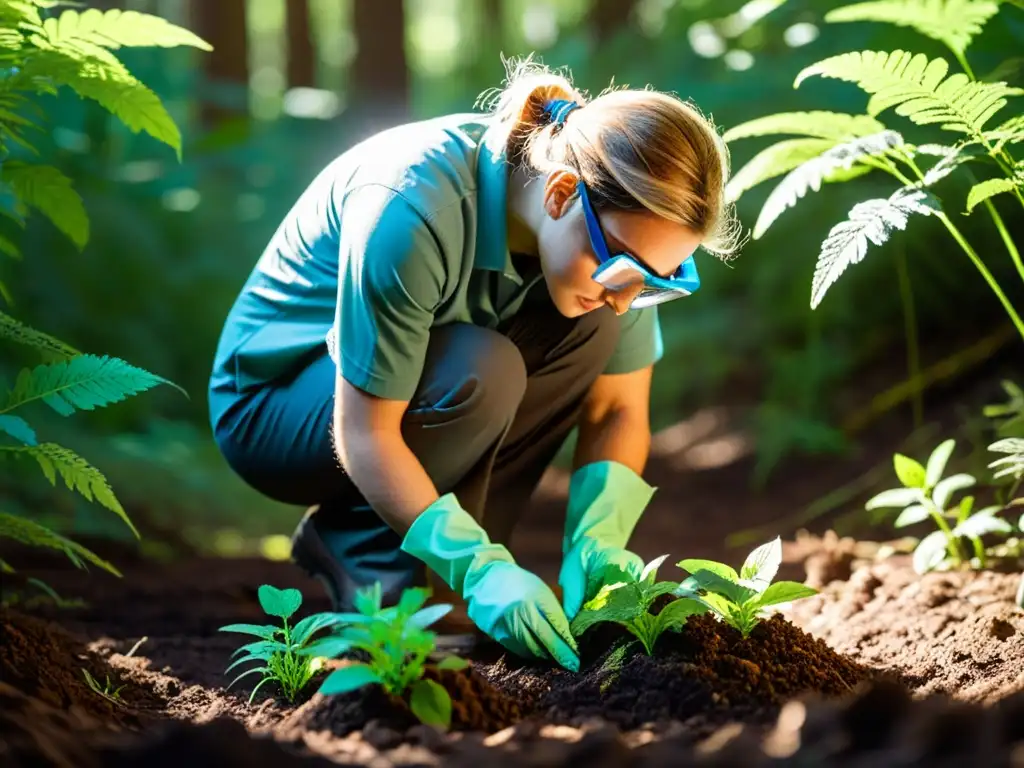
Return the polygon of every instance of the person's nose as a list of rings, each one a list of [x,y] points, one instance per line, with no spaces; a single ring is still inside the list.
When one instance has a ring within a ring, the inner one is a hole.
[[[627,287],[617,291],[605,291],[605,301],[615,311],[616,315],[622,315],[628,310],[632,302],[639,294],[643,288],[642,284]]]

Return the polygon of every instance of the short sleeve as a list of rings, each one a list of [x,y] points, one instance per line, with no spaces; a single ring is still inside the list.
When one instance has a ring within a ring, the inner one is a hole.
[[[443,247],[426,221],[405,197],[384,185],[365,185],[346,194],[339,219],[339,281],[336,313],[329,346],[339,374],[354,386],[380,398],[411,400],[420,379],[436,307],[440,303],[445,272]]]
[[[632,372],[653,365],[663,357],[663,343],[657,305],[646,308],[628,311],[620,317],[620,336],[616,347],[604,371],[607,374],[619,374]]]

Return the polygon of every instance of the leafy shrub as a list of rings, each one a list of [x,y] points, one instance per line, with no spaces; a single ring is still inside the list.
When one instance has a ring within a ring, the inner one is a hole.
[[[738,573],[729,565],[705,559],[687,559],[679,562],[677,566],[691,574],[678,588],[674,594],[699,601],[720,619],[740,632],[746,639],[760,621],[766,608],[817,594],[817,590],[806,585],[790,581],[772,582],[782,562],[781,538],[777,538],[754,549],[747,557]]]
[[[231,656],[242,655],[226,668],[225,673],[241,664],[255,661],[262,662],[262,666],[252,668],[242,673],[229,683],[229,688],[242,678],[252,674],[261,674],[262,678],[252,691],[249,698],[250,704],[259,689],[267,682],[275,682],[289,702],[293,702],[309,682],[321,665],[321,659],[303,653],[317,632],[343,622],[346,618],[343,614],[319,613],[308,616],[290,627],[288,621],[302,605],[302,595],[298,589],[279,589],[267,584],[259,586],[258,597],[265,614],[282,619],[282,626],[242,624],[232,624],[221,627],[218,631],[240,633],[256,636],[262,639],[245,645],[235,651]]]
[[[819,110],[780,113],[757,118],[732,127],[723,137],[728,141],[773,135],[794,135],[759,152],[732,178],[727,193],[731,200],[763,182],[785,174],[764,203],[752,235],[758,239],[787,210],[812,191],[818,192],[824,184],[843,182],[880,170],[891,175],[902,184],[887,197],[862,201],[851,208],[847,220],[834,225],[822,245],[812,281],[811,308],[817,307],[830,287],[852,265],[862,261],[870,244],[883,245],[895,229],[904,230],[913,215],[936,217],[975,265],[1024,339],[1024,321],[981,258],[959,230],[931,189],[953,172],[975,163],[995,173],[972,186],[963,205],[967,215],[984,203],[1022,280],[1024,276],[1024,261],[991,200],[996,195],[1013,196],[1024,207],[1024,162],[1011,156],[1010,146],[1024,141],[1024,115],[1018,110],[995,126],[992,120],[1010,101],[1024,92],[1003,82],[983,82],[976,79],[964,54],[970,43],[1001,7],[990,0],[881,0],[844,6],[826,13],[825,22],[875,21],[909,27],[947,46],[963,70],[951,74],[948,60],[905,51],[855,51],[829,57],[805,68],[795,77],[794,89],[813,76],[853,83],[870,96],[864,115]],[[879,120],[878,116],[890,109],[917,126],[937,126],[951,136],[946,144],[914,144]]]
[[[684,625],[689,616],[706,612],[707,608],[698,601],[680,597],[667,604],[654,616],[649,611],[656,598],[673,593],[678,587],[678,583],[669,581],[656,581],[657,570],[668,556],[664,555],[649,562],[638,579],[621,581],[605,585],[591,600],[584,604],[569,626],[574,636],[579,637],[591,627],[602,622],[618,623],[639,639],[648,655],[652,655],[654,646],[662,633],[670,629],[678,629]]]
[[[89,241],[89,220],[84,204],[69,179],[55,167],[32,160],[37,153],[30,140],[29,130],[42,130],[44,114],[33,98],[57,94],[63,86],[102,106],[136,133],[143,130],[181,154],[181,133],[157,96],[130,73],[112,51],[129,46],[192,46],[211,51],[209,45],[188,31],[155,16],[132,11],[66,10],[55,16],[47,14],[57,4],[48,0],[6,0],[0,7],[0,218],[13,228],[23,228],[32,209],[44,215],[81,250]],[[137,532],[103,475],[83,458],[54,442],[39,442],[34,430],[22,415],[24,407],[41,402],[62,416],[111,405],[161,384],[177,385],[117,358],[82,353],[67,344],[0,312],[0,338],[38,350],[45,362],[21,371],[0,407],[0,434],[10,440],[0,446],[0,457],[33,458],[52,485],[59,475],[67,487],[97,502],[121,517],[137,537]],[[119,576],[115,567],[85,548],[29,520],[0,511],[0,534],[27,544],[61,549],[78,567],[89,561]],[[19,246],[0,232],[0,255],[21,259]],[[0,283],[0,297],[12,305],[10,293]],[[10,565],[0,560],[0,570],[13,571]]]
[[[381,608],[381,586],[378,581],[374,586],[360,590],[356,599],[357,613],[333,614],[343,626],[340,632],[299,650],[301,655],[330,658],[353,652],[360,652],[368,656],[368,662],[353,662],[331,672],[320,685],[319,692],[325,695],[347,693],[367,685],[378,684],[389,694],[405,698],[413,714],[424,723],[446,729],[450,727],[452,706],[450,696],[442,685],[423,677],[428,657],[436,650],[436,634],[426,629],[447,614],[453,607],[447,604],[424,605],[430,593],[424,588],[407,588],[395,606]],[[446,656],[436,665],[438,669],[458,670],[466,667],[469,662],[454,656]]]

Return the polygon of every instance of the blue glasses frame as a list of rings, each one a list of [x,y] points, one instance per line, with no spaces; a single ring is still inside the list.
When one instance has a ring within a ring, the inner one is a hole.
[[[612,253],[608,245],[605,233],[587,193],[586,185],[581,179],[577,185],[583,207],[586,225],[591,244],[599,264],[592,277],[600,284],[602,275],[612,274],[627,265],[642,275],[644,287],[631,304],[631,308],[639,308],[690,295],[701,287],[694,255],[689,255],[669,277],[660,276],[648,265],[632,254],[626,253]]]

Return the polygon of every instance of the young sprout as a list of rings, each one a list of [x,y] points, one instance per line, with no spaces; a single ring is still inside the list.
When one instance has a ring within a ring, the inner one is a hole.
[[[231,656],[242,655],[225,669],[225,673],[241,664],[255,661],[263,663],[242,673],[229,683],[228,689],[242,678],[252,674],[261,674],[262,678],[252,691],[249,698],[250,704],[258,691],[266,682],[275,681],[288,702],[294,702],[296,697],[305,687],[321,665],[321,659],[300,654],[318,631],[344,621],[342,614],[320,613],[306,617],[293,626],[289,626],[289,619],[301,606],[302,596],[298,589],[279,589],[266,584],[259,587],[258,594],[260,605],[266,614],[282,620],[282,626],[242,624],[233,624],[221,627],[219,631],[253,635],[261,639],[238,648]]]
[[[738,574],[731,566],[711,560],[695,559],[682,560],[676,565],[691,575],[680,584],[675,594],[699,601],[715,614],[718,618],[739,631],[746,639],[763,616],[765,608],[815,595],[818,591],[806,585],[790,581],[771,583],[782,562],[781,538],[777,538],[754,549],[747,557]]]
[[[987,551],[981,539],[987,534],[1008,534],[1012,532],[1012,524],[996,515],[1002,508],[997,505],[974,510],[974,496],[964,496],[958,504],[951,504],[952,495],[976,485],[974,475],[960,473],[942,477],[955,446],[955,440],[949,439],[939,444],[931,453],[925,465],[900,453],[894,454],[894,469],[902,486],[883,491],[866,501],[866,510],[897,508],[902,510],[894,522],[895,527],[900,528],[931,519],[938,528],[919,541],[913,553],[913,564],[916,572],[921,574],[938,568],[957,567],[972,560],[962,545],[963,539],[971,543],[974,557],[972,564],[979,568],[985,566]]]
[[[334,614],[344,626],[337,634],[323,638],[299,652],[304,655],[332,658],[355,651],[365,652],[370,661],[350,663],[330,673],[322,683],[319,692],[325,695],[343,694],[370,684],[379,684],[389,694],[405,698],[413,714],[423,723],[446,729],[450,727],[452,705],[448,691],[435,681],[423,678],[427,659],[435,650],[436,633],[426,629],[452,610],[450,604],[439,604],[423,607],[430,593],[424,588],[406,588],[395,607],[381,608],[381,584],[377,583],[356,593],[356,613]],[[469,664],[456,656],[446,656],[435,666],[439,669],[460,670]]]
[[[579,637],[589,628],[601,622],[618,623],[639,639],[648,655],[652,655],[654,646],[662,633],[667,630],[680,628],[690,615],[704,613],[707,609],[698,601],[682,597],[666,604],[656,616],[648,611],[653,603],[659,596],[671,594],[678,587],[678,583],[667,581],[656,582],[656,571],[668,556],[664,555],[649,562],[638,579],[626,579],[604,586],[590,601],[586,602],[570,624],[570,629],[574,636]]]

